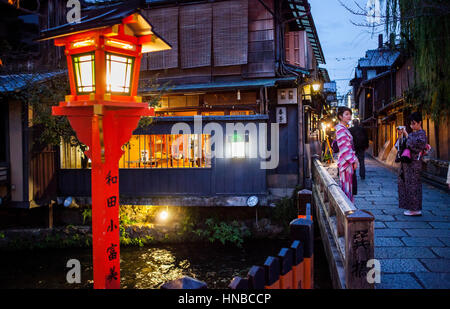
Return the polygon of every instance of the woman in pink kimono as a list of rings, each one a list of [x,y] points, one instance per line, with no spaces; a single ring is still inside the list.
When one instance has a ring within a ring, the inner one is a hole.
[[[339,107],[337,116],[340,122],[335,126],[336,132],[336,138],[339,150],[338,162],[337,163],[339,171],[340,185],[342,189],[349,199],[354,202],[352,191],[352,185],[353,187],[352,179],[354,171],[357,167],[357,158],[353,146],[353,138],[347,126],[350,121],[352,116],[352,110],[346,107]]]

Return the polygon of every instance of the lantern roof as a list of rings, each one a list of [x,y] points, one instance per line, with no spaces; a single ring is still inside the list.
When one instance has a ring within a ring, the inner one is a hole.
[[[171,49],[171,45],[155,32],[152,25],[140,12],[139,1],[127,1],[124,3],[118,3],[93,9],[86,10],[82,10],[80,22],[76,23],[69,23],[46,29],[41,31],[39,41],[65,37],[71,35],[93,30],[107,28],[116,25],[122,24],[124,19],[132,16],[135,22],[124,25],[137,37],[149,35],[153,36],[152,40],[142,44],[142,53],[148,52]]]

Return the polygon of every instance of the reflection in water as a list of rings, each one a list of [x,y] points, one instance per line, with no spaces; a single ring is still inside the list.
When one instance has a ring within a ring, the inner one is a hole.
[[[137,262],[132,262],[136,257],[130,256],[127,251],[123,255],[128,256],[128,262],[126,263],[121,259],[122,270],[123,276],[121,280],[122,286],[124,288],[128,288],[132,283],[132,287],[139,289],[160,287],[159,286],[163,283],[179,278],[183,276],[183,270],[187,269],[190,265],[189,261],[185,260],[177,261],[176,257],[168,249],[149,248],[139,255],[137,257]],[[128,274],[128,279],[125,275]]]
[[[280,249],[290,245],[290,241],[276,240],[265,240],[248,243],[241,249],[208,244],[184,244],[137,247],[121,247],[121,287],[132,289],[153,289],[158,288],[166,282],[186,275],[206,282],[209,288],[227,288],[233,276],[240,276],[245,277],[251,266],[263,264],[268,255],[276,256]],[[92,251],[88,248],[79,249],[41,250],[2,253],[2,266],[0,270],[0,288],[93,288],[92,257]],[[67,260],[75,258],[81,262],[81,284],[67,284],[66,275],[69,270],[66,266]]]

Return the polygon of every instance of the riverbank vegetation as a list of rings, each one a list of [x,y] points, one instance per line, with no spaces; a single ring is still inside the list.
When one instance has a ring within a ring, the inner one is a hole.
[[[290,197],[279,200],[274,207],[174,207],[140,206],[120,205],[120,239],[122,246],[141,246],[165,243],[182,243],[193,242],[233,246],[241,248],[246,241],[270,239],[288,239],[289,224],[297,215],[297,208],[296,193]],[[13,250],[49,248],[90,247],[92,243],[91,221],[92,213],[90,207],[80,207],[76,209],[66,209],[63,207],[54,209],[56,223],[54,228],[11,228],[0,231],[0,248]],[[165,212],[165,216],[160,215]]]

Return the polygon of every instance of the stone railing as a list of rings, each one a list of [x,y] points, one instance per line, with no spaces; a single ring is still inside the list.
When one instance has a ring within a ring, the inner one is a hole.
[[[357,288],[366,289],[374,288],[374,284],[370,279],[372,266],[371,263],[374,256],[374,217],[370,212],[357,209],[344,193],[339,186],[326,170],[323,166],[319,159],[315,156],[312,163],[313,191],[313,209],[315,213],[314,221],[318,223],[329,265],[334,288],[346,288],[350,289]]]

